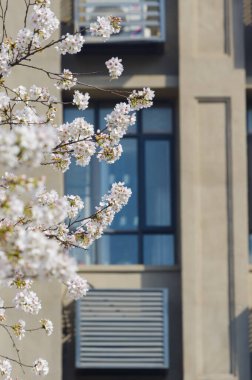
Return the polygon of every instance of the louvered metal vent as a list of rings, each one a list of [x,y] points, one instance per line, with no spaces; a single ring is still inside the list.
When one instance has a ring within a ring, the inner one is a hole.
[[[161,369],[168,368],[168,289],[132,289],[128,290],[116,289],[104,290],[91,290],[86,297],[77,302],[76,320],[76,368],[151,368]]]
[[[112,0],[108,1],[104,0],[74,0],[74,16],[75,30],[85,30],[89,28],[90,23],[96,21],[97,16],[116,16],[122,18],[122,29],[120,33],[115,36],[111,36],[109,42],[130,42],[134,41],[151,42],[163,42],[165,38],[165,12],[164,8],[165,4],[165,0]],[[94,43],[101,42],[101,39],[93,38],[87,33],[86,38],[86,42],[90,42]]]

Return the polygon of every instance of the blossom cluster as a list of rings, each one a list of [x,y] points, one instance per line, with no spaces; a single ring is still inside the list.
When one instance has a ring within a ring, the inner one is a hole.
[[[44,278],[55,278],[67,286],[69,294],[76,298],[87,293],[88,287],[87,282],[82,280],[76,273],[77,265],[73,257],[68,255],[68,248],[75,247],[87,248],[93,241],[101,236],[104,230],[112,221],[116,213],[128,202],[131,192],[123,183],[114,183],[109,193],[103,197],[102,201],[92,216],[80,220],[79,215],[85,205],[79,196],[68,195],[60,197],[55,190],[45,191],[44,179],[29,178],[6,173],[0,182],[0,279],[13,276],[17,272],[26,277],[37,276]],[[42,307],[36,295],[26,286],[24,290],[18,292],[14,300],[15,307],[36,315]]]
[[[48,362],[44,359],[39,358],[34,361],[32,366],[31,367],[35,375],[40,375],[44,376],[48,374],[49,372]],[[1,376],[5,376],[4,380],[11,380],[12,366],[10,360],[6,359],[0,359],[0,374]]]
[[[89,288],[87,280],[77,274],[77,264],[74,258],[69,255],[68,248],[73,247],[87,248],[93,241],[101,236],[105,228],[112,223],[114,217],[128,201],[132,192],[121,183],[114,184],[108,194],[104,195],[94,214],[87,218],[80,219],[79,215],[84,206],[82,200],[77,196],[69,195],[60,197],[55,190],[46,191],[44,187],[44,180],[15,175],[6,173],[0,181],[0,276],[1,284],[16,289],[11,305],[5,305],[4,299],[0,298],[0,326],[8,330],[9,334],[13,334],[19,341],[25,337],[27,331],[44,330],[49,337],[53,331],[53,325],[50,320],[43,318],[39,320],[39,327],[30,329],[26,328],[26,322],[20,318],[16,323],[8,324],[7,311],[12,308],[35,316],[40,313],[42,307],[41,302],[36,293],[31,289],[32,283],[31,277],[54,278],[62,282],[67,288],[69,296],[74,299],[78,299],[86,294]],[[38,375],[46,375],[49,371],[47,362],[43,359],[37,359],[32,366],[34,373]],[[0,372],[8,378],[11,369],[5,361],[0,362]]]
[[[91,35],[96,36],[103,37],[106,41],[112,34],[116,34],[120,32],[121,28],[121,18],[119,17],[111,17],[113,16],[105,17],[99,17],[98,15],[96,22],[90,24],[90,27]]]
[[[60,142],[47,159],[55,168],[63,172],[67,170],[71,162],[71,156],[73,156],[77,165],[84,166],[89,165],[92,156],[96,155],[100,161],[104,161],[110,164],[119,159],[122,153],[122,148],[120,141],[126,134],[129,127],[134,125],[136,121],[136,116],[134,110],[150,107],[154,96],[154,92],[148,88],[144,88],[142,91],[132,92],[127,99],[129,103],[123,102],[116,104],[112,112],[106,115],[105,119],[106,125],[105,130],[95,132],[95,127],[83,118],[77,118],[72,121],[56,127],[57,135]],[[88,104],[89,94],[83,94],[76,90],[74,94],[73,104],[76,104],[81,109],[86,108]]]
[[[121,62],[122,62],[122,59],[120,59],[117,57],[112,57],[111,59],[105,62],[105,64],[108,70],[109,70],[109,74],[112,80],[113,79],[117,79],[120,75],[121,77],[123,70],[124,72],[124,68]]]
[[[82,221],[76,230],[75,236],[77,244],[81,247],[85,249],[89,247],[93,242],[94,240],[98,239],[102,236],[103,232],[112,222],[116,213],[120,211],[122,207],[126,205],[131,195],[131,190],[123,185],[125,184],[120,182],[113,184],[111,189],[108,194],[104,195],[100,204],[96,209],[96,214],[91,218],[86,218]]]
[[[83,36],[79,33],[74,34],[76,35],[71,35],[68,33],[64,36],[62,36],[62,41],[57,44],[56,48],[62,55],[69,54],[76,54],[81,51],[82,48],[85,41]]]
[[[10,280],[2,282],[2,286],[15,287],[17,291],[15,296],[12,301],[12,305],[5,305],[4,299],[0,298],[0,328],[2,327],[8,332],[9,336],[13,336],[12,342],[16,348],[16,344],[14,339],[21,340],[25,338],[27,332],[34,332],[40,330],[44,330],[49,337],[53,331],[53,323],[47,319],[40,319],[36,327],[31,328],[26,326],[26,322],[22,319],[20,319],[16,322],[12,322],[10,323],[7,315],[7,311],[12,308],[20,309],[27,313],[34,314],[38,314],[41,308],[41,303],[35,292],[31,290],[32,280],[29,279],[20,274],[16,273],[14,277]],[[35,360],[31,366],[20,362],[20,357],[19,361],[22,367],[30,367],[36,375],[47,375],[49,371],[47,360],[39,358]],[[5,380],[11,380],[12,365],[10,359],[0,354],[0,375],[5,376]]]
[[[0,123],[3,127],[0,136],[0,164],[10,168],[16,168],[20,163],[29,166],[38,166],[42,163],[51,165],[55,168],[64,172],[69,168],[71,157],[75,158],[78,165],[85,166],[89,164],[91,157],[97,153],[98,159],[113,163],[120,158],[122,151],[120,140],[126,134],[129,127],[135,124],[136,118],[134,111],[152,106],[154,92],[147,87],[138,92],[134,91],[128,96],[127,101],[116,104],[113,111],[105,117],[106,125],[105,130],[95,132],[95,127],[82,118],[77,118],[70,123],[59,125],[55,123],[57,99],[49,93],[47,88],[34,85],[29,89],[22,85],[12,90],[12,96],[0,91]],[[88,106],[91,95],[75,90],[72,103],[81,110],[85,110]],[[56,85],[60,88],[68,89],[75,85],[76,79],[69,70],[65,69],[63,74],[59,78]],[[42,103],[47,110],[45,114],[41,114],[34,106],[34,102]],[[11,130],[7,129],[8,124],[12,126]]]
[[[73,104],[77,106],[79,110],[86,110],[84,109],[88,108],[90,96],[88,93],[83,94],[79,91],[77,89],[74,93],[73,100]]]

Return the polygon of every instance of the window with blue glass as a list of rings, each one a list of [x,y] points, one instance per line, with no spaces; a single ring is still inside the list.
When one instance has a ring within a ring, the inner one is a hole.
[[[248,154],[248,194],[249,200],[248,198],[249,212],[249,259],[251,264],[252,262],[252,108],[251,106],[248,110],[247,115],[247,128],[248,136],[247,140]]]
[[[92,214],[102,195],[107,192],[114,182],[122,181],[132,189],[132,196],[127,206],[123,208],[121,212],[117,214],[111,226],[105,233],[102,238],[95,242],[89,250],[74,249],[74,253],[77,257],[80,263],[91,264],[104,264],[121,265],[134,264],[157,265],[175,265],[175,214],[174,141],[173,108],[165,103],[161,105],[137,113],[137,122],[135,126],[130,128],[128,134],[122,141],[123,153],[120,159],[112,165],[101,163],[94,157],[91,161],[91,165],[85,168],[78,166],[73,162],[65,175],[65,193],[80,195],[85,204],[84,217]],[[74,108],[64,108],[64,120],[70,122],[76,117],[84,116],[86,120],[94,124],[99,129],[103,129],[105,125],[104,117],[111,111],[112,107],[97,106],[84,111],[79,111]]]

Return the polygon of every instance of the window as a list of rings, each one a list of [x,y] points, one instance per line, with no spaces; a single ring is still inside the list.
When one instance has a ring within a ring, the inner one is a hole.
[[[159,0],[148,1],[144,0],[111,0],[108,2],[104,0],[75,0],[74,3],[75,7],[74,14],[75,30],[84,30],[88,28],[91,22],[95,22],[98,16],[116,16],[122,18],[122,28],[119,35],[110,37],[109,43],[118,42],[135,42],[139,41],[154,42],[164,42],[165,29],[164,20],[165,11],[164,10],[165,0]],[[102,41],[100,39],[94,38],[87,34],[86,41],[92,43],[98,43]]]
[[[128,135],[122,141],[124,151],[122,157],[115,163],[111,165],[99,162],[94,157],[89,167],[83,168],[72,163],[65,176],[65,193],[70,194],[76,194],[82,197],[85,203],[85,216],[92,214],[102,195],[107,192],[114,181],[122,181],[131,188],[133,194],[128,204],[115,218],[111,226],[100,240],[93,244],[88,253],[75,249],[75,253],[81,263],[92,264],[118,264],[174,265],[175,261],[175,224],[174,185],[174,132],[172,107],[166,104],[161,104],[157,107],[138,112],[136,126],[130,128]],[[97,128],[102,129],[105,125],[104,117],[113,108],[96,105],[97,107],[82,112],[72,108],[66,108],[64,114],[66,121],[71,121],[82,114],[90,122],[95,124]]]
[[[248,149],[248,189],[249,203],[248,201],[249,207],[249,259],[251,264],[252,262],[252,108],[248,108],[247,119],[247,123],[248,141],[247,145]]]

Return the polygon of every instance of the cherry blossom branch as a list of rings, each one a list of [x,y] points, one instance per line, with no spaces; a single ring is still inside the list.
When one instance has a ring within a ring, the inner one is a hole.
[[[7,38],[6,23],[6,16],[8,9],[8,0],[6,0],[6,4],[5,9],[3,9],[2,2],[1,0],[0,3],[1,14],[2,22],[2,38],[1,43],[3,42],[4,38]]]
[[[15,349],[18,359],[18,363],[20,366],[22,370],[23,374],[25,374],[25,372],[23,368],[23,366],[21,362],[21,358],[19,353],[19,349],[18,349],[14,340],[10,332],[7,327],[9,327],[9,326],[2,324],[0,324],[0,327],[4,328],[4,329],[8,335],[12,343],[14,349]]]
[[[131,91],[123,90],[124,91],[107,89],[90,84],[85,83],[77,80],[77,84],[87,87],[104,92],[106,92],[125,98],[123,99],[127,99],[126,93],[128,96],[130,92]],[[55,79],[54,80],[63,78],[61,73],[54,73],[40,67],[36,67],[36,66],[19,63],[19,66],[27,67],[36,70],[43,72],[51,79]],[[87,75],[96,74],[100,72],[92,72],[90,73],[73,73],[71,74],[78,76],[83,75]],[[55,76],[55,78],[52,77]]]
[[[2,358],[18,364],[20,365],[19,361],[4,355],[1,355],[0,353],[0,357]],[[22,362],[22,364],[21,362],[22,367],[33,368],[33,366],[31,365],[26,364]]]

